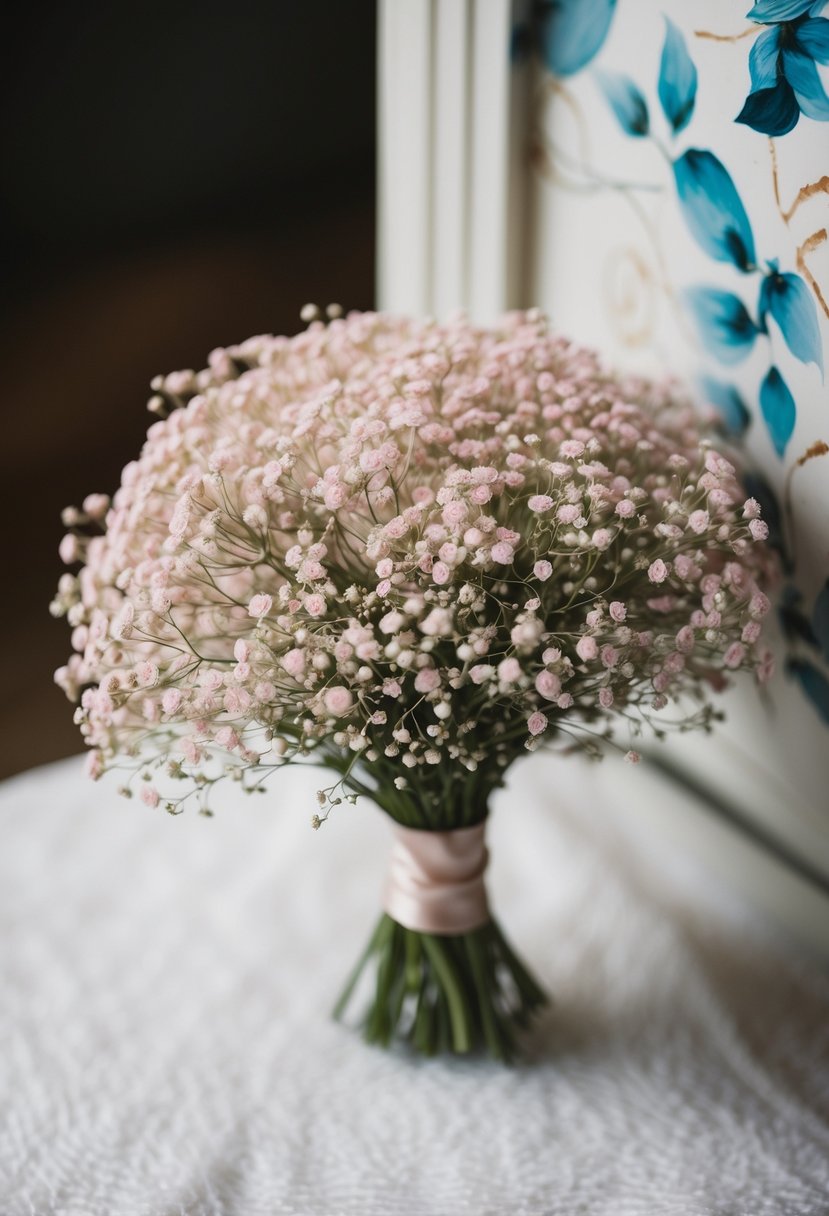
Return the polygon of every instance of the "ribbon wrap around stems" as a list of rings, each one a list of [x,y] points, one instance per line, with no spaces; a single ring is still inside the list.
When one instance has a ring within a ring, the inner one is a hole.
[[[383,902],[384,909],[390,917],[405,928],[430,934],[447,935],[464,934],[490,920],[484,879],[489,854],[484,841],[485,821],[471,827],[447,831],[418,830],[395,825],[393,845]]]

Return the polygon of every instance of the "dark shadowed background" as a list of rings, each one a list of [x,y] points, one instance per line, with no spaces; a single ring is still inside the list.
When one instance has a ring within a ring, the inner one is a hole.
[[[59,573],[60,509],[94,491],[113,492],[124,464],[136,454],[151,416],[145,411],[149,380],[158,372],[203,365],[210,349],[261,332],[296,332],[305,301],[371,307],[374,284],[375,0],[167,3],[137,5],[32,5],[5,30],[6,66],[0,77],[3,134],[0,161],[0,240],[3,270],[0,342],[3,376],[0,465],[8,525],[0,616],[5,686],[0,702],[0,777],[82,748],[70,705],[52,682],[52,672],[69,654],[69,628],[47,612]]]

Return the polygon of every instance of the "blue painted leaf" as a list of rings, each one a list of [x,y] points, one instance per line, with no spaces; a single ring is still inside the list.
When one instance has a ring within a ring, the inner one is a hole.
[[[777,368],[772,366],[761,384],[759,394],[761,411],[777,454],[782,457],[794,428],[796,417],[796,406],[791,393]]]
[[[759,301],[760,321],[763,325],[768,311],[777,323],[789,349],[803,363],[815,362],[823,375],[823,352],[815,302],[805,283],[798,275],[791,273],[780,274],[776,270],[776,264],[771,263],[772,272],[762,279]]]
[[[816,599],[813,611],[811,624],[814,635],[820,645],[825,659],[829,663],[829,580],[828,578]]]
[[[740,299],[732,293],[711,287],[694,287],[685,290],[683,294],[698,328],[703,345],[723,364],[732,365],[740,362],[747,357],[759,331]]]
[[[803,691],[825,723],[829,724],[829,681],[811,662],[800,659],[789,659],[786,665],[786,669],[789,675],[798,681]]]
[[[616,0],[550,0],[542,9],[540,27],[542,55],[549,70],[558,76],[569,76],[584,68],[598,52],[606,38],[616,6]]]
[[[783,136],[794,128],[799,120],[800,110],[795,94],[787,80],[781,76],[774,87],[753,92],[748,96],[742,109],[734,121],[744,124],[756,131],[771,136]]]
[[[787,573],[791,573],[794,564],[788,546],[783,526],[781,508],[775,493],[768,481],[759,473],[748,470],[743,473],[743,482],[748,496],[755,498],[760,505],[762,517],[769,527],[769,545],[780,554],[782,566]]]
[[[700,380],[700,387],[705,400],[716,407],[728,431],[736,435],[742,435],[750,424],[751,418],[748,410],[740,394],[734,386],[704,375]]]
[[[814,4],[814,0],[758,0],[746,15],[748,19],[761,23],[770,23],[791,20],[810,10]]]
[[[756,38],[749,54],[749,67],[751,79],[751,92],[773,88],[777,81],[780,38],[780,29],[775,26],[766,30]]]
[[[645,99],[632,80],[622,73],[600,71],[595,74],[600,87],[624,131],[630,136],[641,137],[649,132],[649,118],[647,105]]]
[[[729,262],[745,273],[755,266],[756,256],[751,226],[739,195],[729,174],[717,157],[707,150],[689,149],[673,165],[675,180],[683,215],[693,236],[705,251],[717,260]]]
[[[794,40],[802,51],[816,61],[825,65],[829,64],[829,19],[813,17],[805,20],[794,30]]]
[[[525,62],[529,57],[533,47],[533,39],[532,28],[528,22],[519,22],[513,26],[510,38],[510,63],[517,66]]]
[[[690,57],[682,34],[666,15],[666,32],[661,59],[658,86],[659,99],[666,117],[675,134],[681,131],[689,122],[694,108],[697,89],[697,70]]]
[[[818,643],[810,623],[803,610],[803,596],[799,589],[791,583],[786,583],[783,588],[777,610],[777,614],[780,626],[786,640],[791,644],[801,641],[812,647],[817,647]]]
[[[815,62],[811,57],[799,50],[787,48],[782,51],[783,72],[794,93],[802,113],[813,120],[824,121],[829,120],[829,101],[818,74]]]

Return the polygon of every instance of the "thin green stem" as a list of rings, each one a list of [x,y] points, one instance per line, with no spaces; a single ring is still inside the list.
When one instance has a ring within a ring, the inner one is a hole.
[[[470,1051],[471,1041],[467,1005],[464,999],[460,978],[456,973],[448,953],[437,938],[428,934],[422,934],[422,943],[428,959],[434,969],[448,1004],[450,1021],[452,1030],[452,1047],[458,1054]]]

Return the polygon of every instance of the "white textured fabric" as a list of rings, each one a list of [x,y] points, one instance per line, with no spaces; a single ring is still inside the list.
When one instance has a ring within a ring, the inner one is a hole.
[[[377,915],[390,827],[372,807],[340,807],[318,835],[309,829],[316,778],[313,770],[282,773],[269,796],[245,800],[234,787],[216,819],[170,818],[85,781],[79,760],[46,767],[0,786],[0,1212],[5,1216],[207,1216],[473,1216],[824,1216],[829,1210],[829,983],[813,963],[786,957],[786,946],[690,867],[632,848],[615,824],[612,809],[591,804],[590,774],[577,762],[531,759],[499,799],[490,832],[492,902],[513,942],[556,996],[556,1006],[535,1031],[530,1061],[512,1069],[481,1061],[423,1061],[370,1048],[327,1014]]]

